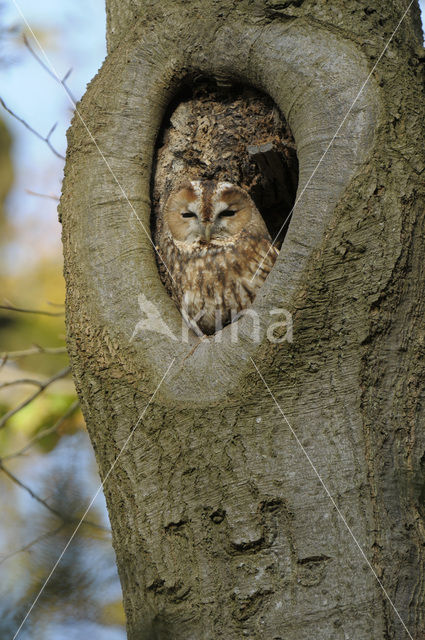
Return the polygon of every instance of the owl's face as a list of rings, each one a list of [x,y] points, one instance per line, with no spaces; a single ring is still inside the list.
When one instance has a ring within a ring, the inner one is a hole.
[[[245,229],[268,235],[263,219],[248,194],[241,188],[230,183],[209,181],[191,181],[181,186],[171,194],[166,204],[164,212],[164,221],[175,241],[190,244],[224,244],[236,237]]]

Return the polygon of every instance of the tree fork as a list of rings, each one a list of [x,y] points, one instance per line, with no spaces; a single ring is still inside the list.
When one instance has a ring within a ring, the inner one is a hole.
[[[418,3],[414,2],[371,77],[370,73],[408,5],[394,0],[375,10],[367,1],[247,1],[107,1],[109,54],[100,72],[91,83],[71,126],[61,207],[67,291],[68,344],[77,388],[105,488],[128,624],[128,639],[153,638],[315,640],[351,637],[362,640],[424,636],[424,451],[423,412],[424,200],[423,171],[424,75]],[[183,84],[201,77],[251,86],[271,96],[287,120],[296,140],[299,164],[298,201],[277,262],[253,306],[261,321],[260,342],[252,342],[250,317],[238,321],[238,343],[232,342],[232,327],[225,327],[220,339],[181,341],[181,317],[160,283],[149,228],[151,175],[155,144],[166,109]],[[292,313],[294,342],[273,343],[266,337],[273,309],[284,309]],[[304,448],[391,600],[391,605],[299,445]],[[287,422],[252,364],[256,364]]]

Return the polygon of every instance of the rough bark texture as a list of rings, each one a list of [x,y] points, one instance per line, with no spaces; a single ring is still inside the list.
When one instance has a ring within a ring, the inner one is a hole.
[[[424,637],[424,365],[424,101],[424,56],[416,1],[356,102],[352,104],[408,5],[400,0],[387,1],[377,8],[367,1],[185,0],[111,0],[107,1],[109,55],[78,109],[96,142],[97,148],[77,115],[71,128],[62,204],[69,348],[84,412],[105,487],[128,622],[128,638],[308,640],[405,638],[409,637],[255,369],[252,357],[414,639]],[[239,342],[232,342],[230,326],[223,330],[220,341],[181,342],[181,318],[160,283],[149,233],[151,172],[155,143],[167,108],[183,84],[200,77],[249,85],[271,96],[285,117],[294,135],[299,161],[299,200],[277,262],[253,306],[261,318],[261,342],[252,342],[250,318],[239,321]],[[265,334],[276,306],[293,312],[294,342],[272,345]],[[151,315],[154,305],[170,333],[159,333]]]

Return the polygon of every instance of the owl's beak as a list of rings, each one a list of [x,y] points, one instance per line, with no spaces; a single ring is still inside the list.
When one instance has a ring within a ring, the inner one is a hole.
[[[211,222],[206,222],[204,225],[204,237],[207,242],[209,242],[211,238],[212,224]]]

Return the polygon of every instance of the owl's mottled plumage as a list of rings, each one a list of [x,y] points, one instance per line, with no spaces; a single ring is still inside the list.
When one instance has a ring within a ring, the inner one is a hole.
[[[250,306],[258,290],[269,273],[279,252],[272,245],[270,236],[263,219],[250,197],[242,188],[226,182],[204,181],[189,181],[171,193],[164,208],[157,238],[158,250],[170,273],[161,272],[161,276],[182,314],[194,329],[198,327],[204,334],[211,334],[233,320],[240,311]]]

